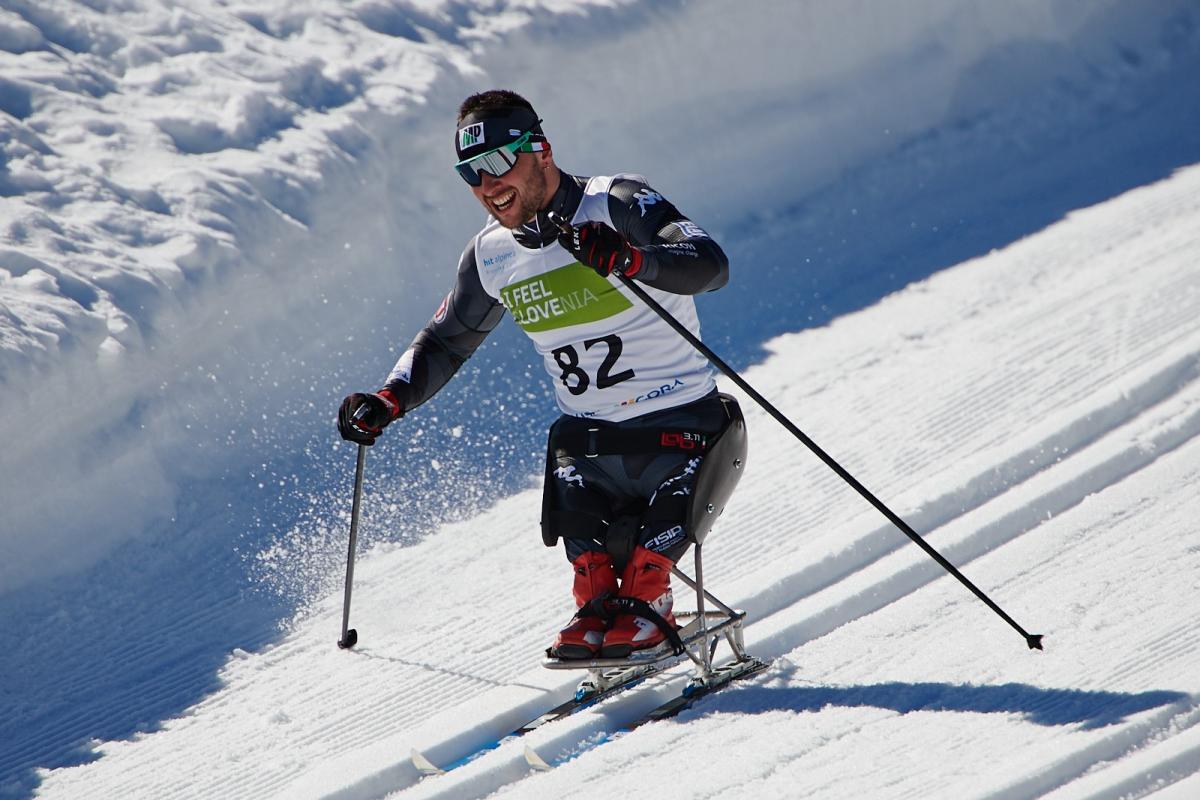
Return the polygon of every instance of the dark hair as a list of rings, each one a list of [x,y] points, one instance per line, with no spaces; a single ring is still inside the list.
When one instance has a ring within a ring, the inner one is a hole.
[[[460,124],[467,116],[482,109],[493,108],[511,108],[516,107],[528,109],[536,118],[536,112],[530,102],[515,92],[508,90],[496,89],[474,94],[465,99],[460,106],[457,120]]]

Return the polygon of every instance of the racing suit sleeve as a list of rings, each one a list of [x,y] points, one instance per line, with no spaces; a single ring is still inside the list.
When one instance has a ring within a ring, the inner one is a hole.
[[[614,181],[609,191],[608,206],[614,229],[643,252],[643,264],[637,275],[638,281],[667,292],[692,295],[719,289],[727,283],[729,275],[728,259],[718,244],[703,230],[684,216],[673,204],[642,181],[622,178]]]
[[[401,415],[428,400],[441,389],[482,343],[503,317],[504,306],[483,289],[476,266],[474,239],[461,255],[455,286],[445,298],[432,319],[416,336],[407,350],[401,355],[383,388],[389,390],[399,403]]]

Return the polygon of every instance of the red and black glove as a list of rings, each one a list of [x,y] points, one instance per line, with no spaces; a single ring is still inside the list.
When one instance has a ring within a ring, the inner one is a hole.
[[[561,220],[558,242],[583,264],[593,269],[602,276],[607,277],[614,272],[632,278],[641,270],[644,256],[643,251],[627,242],[619,233],[599,222],[589,222],[577,227],[572,227],[558,216],[556,221]]]
[[[369,446],[374,444],[375,440],[386,426],[401,415],[402,409],[395,396],[387,389],[383,389],[376,393],[352,393],[343,400],[339,410],[337,421],[338,430],[343,439]]]

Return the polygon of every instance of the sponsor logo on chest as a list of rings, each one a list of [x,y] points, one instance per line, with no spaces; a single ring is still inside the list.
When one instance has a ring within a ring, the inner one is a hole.
[[[552,330],[569,326],[590,323],[615,315],[632,307],[632,303],[615,289],[613,285],[592,270],[576,262],[500,288],[500,298],[517,323],[529,333]]]
[[[672,393],[686,385],[683,380],[676,378],[674,382],[669,384],[664,384],[645,393],[629,399],[621,401],[620,405],[625,406],[634,405],[645,401],[658,399]]]
[[[495,272],[505,265],[508,261],[516,256],[516,251],[506,251],[490,257],[483,258],[482,262],[483,266],[487,272]]]

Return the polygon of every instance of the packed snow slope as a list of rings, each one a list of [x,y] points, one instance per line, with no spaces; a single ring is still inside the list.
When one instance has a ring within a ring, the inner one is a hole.
[[[1037,235],[928,279],[825,328],[780,336],[746,377],[841,458],[1025,625],[1046,635],[1046,652],[1038,653],[849,491],[758,408],[747,406],[753,449],[742,487],[706,546],[708,584],[750,614],[747,648],[774,663],[769,672],[701,702],[680,719],[617,733],[651,702],[682,687],[679,671],[485,754],[446,774],[422,779],[408,758],[413,749],[447,767],[572,693],[574,678],[536,666],[537,653],[572,610],[562,555],[528,541],[541,507],[534,488],[414,546],[376,548],[357,574],[354,622],[362,639],[353,651],[337,650],[340,598],[333,595],[286,639],[258,654],[237,653],[222,672],[223,688],[156,733],[99,745],[96,762],[47,774],[39,796],[254,797],[690,797],[1135,797],[1200,775],[1200,676],[1197,672],[1200,542],[1195,516],[1200,447],[1200,172],[1200,166],[1071,216]],[[526,744],[557,768],[534,774],[524,762]],[[483,557],[455,558],[465,546]]]
[[[409,746],[446,763],[567,689],[530,665],[569,609],[562,556],[539,547],[531,496],[537,473],[551,402],[527,346],[507,324],[446,391],[371,451],[356,617],[365,641],[356,654],[328,653],[344,549],[353,451],[333,439],[329,418],[345,391],[373,387],[436,305],[480,213],[448,167],[454,106],[470,90],[511,85],[535,100],[564,167],[578,174],[638,170],[719,238],[735,264],[732,285],[700,302],[706,337],[884,497],[982,571],[980,579],[1053,635],[1097,631],[1045,660],[1019,661],[970,600],[941,585],[878,520],[760,419],[752,419],[753,467],[711,550],[710,577],[759,619],[755,643],[778,667],[731,708],[666,730],[739,723],[703,761],[725,771],[734,740],[756,753],[765,788],[809,774],[818,793],[844,794],[845,758],[829,750],[779,750],[781,740],[865,747],[859,729],[879,736],[880,763],[905,761],[885,741],[953,743],[977,777],[972,720],[997,727],[977,742],[1025,741],[1029,785],[971,782],[980,794],[1067,784],[1095,762],[1115,765],[1086,779],[1120,795],[1195,770],[1188,685],[1166,653],[1188,654],[1186,573],[1195,558],[1173,487],[1186,490],[1195,276],[1188,165],[1200,161],[1200,17],[1191,2],[923,0],[896,8],[870,3],[535,1],[192,2],[8,0],[0,7],[0,696],[0,795],[81,796],[292,796],[303,787],[366,797],[414,785]],[[544,779],[603,794],[623,788],[612,776],[679,740],[649,731],[604,745]],[[417,791],[457,796],[532,789],[509,749]],[[553,761],[600,739],[633,710],[615,708],[534,742]],[[1181,571],[1131,586],[1136,554],[1165,547],[1162,562]],[[1139,642],[1153,656],[1146,670],[1113,666]],[[1057,584],[1043,566],[1061,557],[1075,564]],[[956,268],[876,307],[881,297],[950,267]],[[752,732],[775,718],[798,737]],[[483,711],[450,705],[487,689]],[[1058,539],[1084,535],[1075,563]],[[924,775],[949,777],[952,755]],[[838,726],[816,709],[844,710]],[[903,781],[883,769],[877,788]]]

